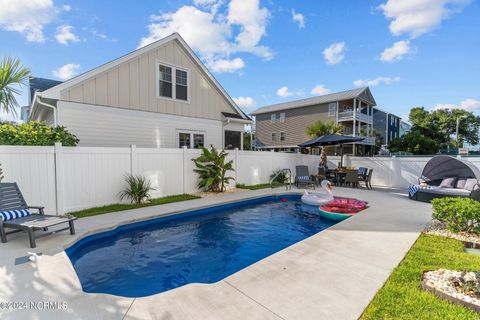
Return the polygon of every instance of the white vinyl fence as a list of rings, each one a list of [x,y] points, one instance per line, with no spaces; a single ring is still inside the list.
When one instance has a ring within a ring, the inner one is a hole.
[[[183,149],[131,148],[79,147],[64,147],[57,145],[52,147],[0,146],[0,157],[5,177],[4,182],[17,182],[29,204],[45,206],[47,213],[63,213],[120,202],[118,194],[125,187],[124,178],[126,174],[138,174],[146,176],[151,182],[154,189],[153,197],[197,192],[197,174],[193,172],[194,166],[193,159],[199,156],[201,150]],[[295,174],[295,166],[302,164],[309,166],[310,173],[316,173],[319,157],[312,155],[231,150],[227,158],[234,161],[234,171],[229,174],[236,179],[235,183],[250,185],[269,182],[269,177],[274,170],[288,168]],[[416,181],[430,157],[352,157],[345,156],[344,165],[356,167],[366,167],[374,169],[372,180],[373,186],[384,187],[405,188]],[[335,167],[339,161],[339,157],[328,156],[329,167]],[[480,158],[469,157],[468,160],[480,167]]]
[[[57,145],[53,147],[0,146],[0,161],[4,170],[5,182],[17,182],[29,204],[34,205],[45,206],[47,213],[63,213],[120,202],[118,194],[125,187],[124,178],[126,174],[138,174],[146,176],[151,182],[154,190],[151,197],[197,192],[197,174],[193,172],[194,164],[192,160],[200,155],[201,150],[183,149],[175,149],[137,148],[133,146],[128,148],[80,147],[64,147]],[[288,168],[295,172],[295,166],[301,164],[308,165],[311,173],[317,172],[318,156],[267,152],[259,152],[231,150],[227,160],[233,160],[235,171],[228,173],[239,183],[250,185],[269,182],[269,176],[274,170]],[[332,157],[332,161],[339,158]]]

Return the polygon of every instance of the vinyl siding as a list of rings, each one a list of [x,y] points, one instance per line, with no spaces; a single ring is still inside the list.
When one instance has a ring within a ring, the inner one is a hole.
[[[108,107],[75,103],[64,101],[57,101],[59,124],[65,126],[80,139],[79,146],[125,147],[133,144],[141,147],[178,148],[178,131],[193,131],[205,134],[205,146],[212,144],[218,148],[222,148],[223,138],[223,132],[222,121],[154,113],[134,110],[126,110]]]
[[[237,112],[192,59],[175,39],[160,47],[150,50],[139,56],[75,86],[61,92],[61,100],[66,101],[114,107],[125,109],[147,111],[165,114],[177,115],[218,120],[222,119],[221,112]],[[157,61],[162,61],[168,64],[178,66],[189,71],[189,103],[169,99],[157,98],[157,92],[156,65]]]
[[[319,105],[291,109],[279,112],[275,112],[276,116],[276,119],[275,123],[271,123],[271,115],[272,113],[260,114],[256,116],[256,138],[259,145],[276,146],[298,145],[312,138],[305,134],[305,128],[316,121],[334,121],[336,120],[335,116],[331,117],[328,116],[328,104],[321,104]],[[285,122],[280,122],[279,120],[281,112],[285,112]],[[280,141],[280,132],[285,132],[285,141]],[[276,132],[276,141],[272,142],[271,137],[272,132]]]

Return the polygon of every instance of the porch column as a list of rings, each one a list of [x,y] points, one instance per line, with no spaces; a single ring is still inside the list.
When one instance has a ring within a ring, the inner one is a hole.
[[[356,136],[356,111],[357,101],[355,98],[353,101],[353,136]]]

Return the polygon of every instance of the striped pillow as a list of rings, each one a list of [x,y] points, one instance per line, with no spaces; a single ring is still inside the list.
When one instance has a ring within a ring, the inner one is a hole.
[[[310,176],[297,176],[297,180],[310,180]]]
[[[15,219],[17,218],[29,216],[32,213],[27,209],[19,209],[17,210],[11,210],[1,211],[0,214],[0,218],[4,221]]]

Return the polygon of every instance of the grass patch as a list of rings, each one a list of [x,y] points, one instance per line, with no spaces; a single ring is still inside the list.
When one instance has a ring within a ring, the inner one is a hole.
[[[376,295],[360,319],[364,320],[377,319],[414,319],[418,320],[425,319],[431,320],[438,319],[461,319],[465,320],[474,319],[480,319],[480,315],[468,309],[437,298],[436,296],[421,289],[420,280],[423,271],[442,268],[456,270],[466,269],[475,270],[480,270],[480,257],[464,253],[462,242],[444,237],[422,234],[400,264],[393,272],[383,287]]]
[[[186,194],[182,194],[180,195],[175,195],[158,198],[152,199],[148,202],[140,205],[134,204],[115,204],[92,208],[74,212],[68,213],[78,218],[98,215],[113,212],[146,207],[164,204],[183,201],[195,199],[199,199],[200,197],[192,195]]]
[[[269,188],[271,187],[270,183],[266,183],[262,184],[251,185],[237,184],[236,186],[237,188],[242,189],[255,190]],[[278,187],[285,186],[285,184],[277,183],[273,183],[273,188]]]

